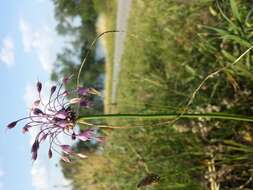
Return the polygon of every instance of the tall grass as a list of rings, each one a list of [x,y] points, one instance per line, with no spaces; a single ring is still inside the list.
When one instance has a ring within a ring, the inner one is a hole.
[[[123,130],[117,130],[112,127],[105,127],[101,122],[96,120],[96,125],[105,128],[103,132],[107,139],[99,154],[103,154],[103,165],[95,171],[89,166],[96,165],[101,157],[95,153],[89,162],[81,162],[82,167],[87,171],[79,171],[89,173],[89,178],[96,179],[96,183],[102,184],[104,189],[136,189],[138,182],[150,173],[155,173],[161,178],[158,184],[147,186],[148,189],[242,189],[252,188],[252,156],[253,132],[251,128],[252,112],[252,53],[250,53],[252,36],[251,9],[249,2],[232,0],[212,1],[203,1],[191,0],[183,3],[175,0],[142,0],[133,2],[132,10],[122,62],[122,70],[118,87],[117,106],[116,104],[118,114],[98,116],[86,116],[78,120],[88,122],[87,119],[104,119],[113,126],[130,126]],[[172,124],[167,122],[168,118],[173,119],[188,117],[190,118]],[[244,119],[244,121],[232,121],[236,118]],[[89,184],[85,183],[84,188],[90,189]],[[211,112],[220,112],[220,114],[206,114]],[[219,120],[214,120],[220,117],[229,121]],[[80,179],[75,177],[76,183],[80,183]],[[237,118],[236,114],[245,115]],[[157,120],[146,120],[152,117]],[[196,120],[188,119],[196,116]],[[127,115],[122,113],[133,113]]]

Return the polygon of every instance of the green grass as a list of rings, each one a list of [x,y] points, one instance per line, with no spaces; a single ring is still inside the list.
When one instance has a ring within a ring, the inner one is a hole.
[[[188,98],[185,92],[171,87],[178,84],[171,84],[170,79],[182,78],[179,76],[171,75],[171,69],[176,70],[182,70],[183,56],[191,54],[186,49],[191,46],[191,42],[187,38],[183,32],[184,28],[181,29],[181,33],[176,33],[182,26],[184,22],[180,23],[180,19],[186,18],[198,5],[192,6],[191,9],[180,15],[174,13],[179,12],[190,5],[181,5],[168,1],[134,1],[132,5],[132,11],[129,21],[128,30],[125,47],[122,60],[122,70],[118,87],[117,104],[117,113],[151,113],[162,112],[162,113],[174,111]],[[112,132],[105,148],[106,157],[114,160],[115,168],[117,175],[112,178],[117,181],[117,189],[135,189],[138,182],[149,172],[156,173],[161,177],[161,181],[149,189],[203,189],[197,181],[204,176],[203,170],[204,166],[199,166],[195,167],[193,160],[197,161],[195,154],[201,153],[201,142],[197,139],[189,132],[185,136],[176,132],[174,128],[161,126],[156,128],[147,128],[118,131]],[[138,124],[146,126],[155,125],[155,122],[140,121],[134,122],[125,120],[121,123],[116,123],[123,125],[134,125]],[[189,22],[187,26],[187,35],[194,39],[194,27]],[[188,44],[181,42],[184,47],[175,46],[178,39],[187,41]],[[198,18],[198,14],[192,16],[189,20]],[[173,24],[174,29],[171,26],[176,20],[177,24]],[[180,64],[176,66],[175,61]],[[148,166],[148,171],[144,167]]]
[[[185,106],[191,95],[208,74],[219,69],[232,62],[237,58],[250,46],[253,37],[251,28],[249,4],[243,1],[225,0],[219,1],[218,5],[212,0],[191,0],[187,1],[171,0],[139,0],[133,2],[122,62],[117,98],[116,113],[141,113],[146,114],[169,113],[181,110]],[[192,120],[186,119],[178,122],[172,126],[166,123],[167,119],[150,121],[143,119],[114,121],[107,119],[108,123],[120,126],[144,126],[135,129],[113,130],[108,129],[102,132],[106,137],[106,142],[102,149],[103,157],[95,153],[86,161],[82,161],[77,165],[86,169],[81,169],[74,177],[74,183],[81,183],[80,179],[94,179],[93,183],[98,185],[97,189],[131,190],[136,188],[137,183],[150,172],[157,174],[161,177],[160,183],[145,188],[158,190],[177,189],[211,189],[208,180],[205,176],[210,176],[210,161],[214,160],[216,169],[212,173],[218,176],[214,181],[220,184],[220,189],[235,189],[241,187],[250,189],[253,183],[249,180],[251,176],[253,150],[252,152],[253,137],[252,124],[245,122],[209,120],[205,119]],[[253,115],[252,89],[252,57],[251,52],[237,63],[206,82],[198,92],[188,111],[192,113],[223,112],[233,114]],[[83,182],[84,187],[92,181]],[[99,167],[93,168],[94,165]]]
[[[246,23],[242,24],[241,28],[235,31],[228,27],[236,27],[230,24],[238,18],[238,13],[247,15],[249,11],[244,3],[237,1],[218,1],[222,6],[222,12],[213,1],[190,1],[183,3],[171,0],[149,1],[134,1],[133,4],[122,62],[122,71],[120,75],[117,98],[117,113],[166,113],[181,110],[186,104],[190,96],[200,83],[208,74],[217,70],[232,62],[250,47],[251,42],[250,30],[246,28]],[[245,137],[238,135],[242,130],[245,136],[251,136],[251,132],[245,129],[245,125],[251,124],[227,121],[205,120],[193,121],[186,120],[178,123],[172,129],[167,126],[155,127],[160,121],[151,122],[140,120],[134,122],[127,120],[116,124],[127,125],[155,126],[151,128],[146,128],[127,131],[114,131],[105,153],[111,158],[116,157],[116,171],[122,174],[113,178],[118,180],[119,189],[134,189],[137,183],[147,172],[139,161],[143,158],[150,171],[159,174],[163,180],[152,189],[201,189],[206,188],[210,189],[210,185],[204,176],[208,174],[208,166],[205,160],[211,160],[212,150],[217,156],[215,165],[217,173],[227,172],[231,178],[245,174],[242,180],[225,180],[224,175],[218,179],[222,189],[234,188],[245,183],[250,176],[242,161],[252,155],[248,148],[240,152],[231,151],[225,141],[230,140],[239,144],[232,147],[236,150],[239,145],[253,142],[249,139],[245,143]],[[252,91],[251,69],[244,61],[250,61],[249,54],[236,64],[205,83],[197,94],[191,106],[189,111],[201,113],[206,112],[222,112],[244,114],[248,115],[253,112],[249,110],[251,103],[250,95],[245,95],[245,91]],[[176,132],[182,127],[189,131],[184,134]],[[198,155],[190,154],[181,158],[177,155],[186,154],[190,152]],[[217,17],[209,11],[212,7],[216,11]],[[244,36],[240,35],[243,29],[249,32]],[[234,168],[229,173],[223,167]],[[129,144],[136,150],[137,154],[129,148]],[[130,171],[126,170],[133,165],[137,166]],[[230,150],[213,150],[219,147]],[[224,13],[228,17],[231,22],[224,18]],[[240,11],[235,7],[240,4]],[[242,166],[235,169],[233,165]],[[240,66],[246,70],[239,70]],[[247,160],[248,165],[252,162]]]

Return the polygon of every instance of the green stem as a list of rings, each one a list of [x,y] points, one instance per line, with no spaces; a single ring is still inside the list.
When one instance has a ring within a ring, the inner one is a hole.
[[[194,114],[188,113],[181,115],[178,113],[169,113],[167,114],[111,114],[95,115],[91,115],[79,116],[77,120],[77,122],[79,122],[89,120],[109,119],[173,119],[177,118],[184,119],[194,119],[198,118],[213,119],[227,120],[240,121],[253,122],[253,118],[252,116],[238,115],[234,114],[216,113],[212,113]]]

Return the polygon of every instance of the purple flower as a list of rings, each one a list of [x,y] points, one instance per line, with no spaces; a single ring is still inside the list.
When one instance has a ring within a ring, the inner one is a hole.
[[[9,129],[10,129],[14,128],[17,124],[18,121],[15,121],[10,123],[7,125],[8,130]]]
[[[70,145],[60,145],[60,146],[65,153],[68,154],[72,154],[73,152],[73,151]]]
[[[53,94],[56,90],[57,87],[56,86],[52,86],[51,89],[51,94],[49,95],[53,95]]]
[[[95,140],[97,142],[104,142],[104,138],[97,135],[99,134],[94,130],[90,128],[87,129],[83,131],[83,132],[76,136],[82,141],[84,141]]]
[[[90,89],[88,88],[80,87],[77,89],[77,93],[80,95],[84,95],[83,96],[88,94],[90,91]]]
[[[49,159],[51,159],[53,155],[52,150],[50,148],[48,151],[48,155]]]
[[[70,79],[70,77],[65,77],[59,87],[53,85],[50,90],[50,95],[47,101],[42,100],[41,95],[42,87],[42,83],[38,81],[36,85],[38,94],[38,99],[34,101],[32,107],[28,116],[12,122],[7,125],[7,128],[10,129],[15,128],[19,122],[26,122],[22,130],[23,133],[27,133],[31,130],[36,128],[38,131],[31,148],[32,160],[36,160],[38,156],[38,151],[41,143],[48,139],[49,142],[48,157],[52,158],[53,152],[60,154],[62,161],[70,162],[69,156],[77,156],[81,158],[85,158],[86,156],[80,153],[75,153],[72,149],[70,145],[62,144],[59,139],[59,135],[65,135],[69,136],[73,140],[78,139],[83,141],[87,141],[95,138],[94,135],[94,131],[91,129],[87,129],[83,132],[79,134],[75,132],[75,128],[77,116],[75,111],[72,106],[76,104],[88,108],[91,104],[88,100],[88,88],[81,88],[70,90],[64,90],[63,85],[67,83]],[[67,99],[70,94],[72,96],[77,95],[77,97],[69,100]],[[80,95],[84,96],[86,97],[78,97]],[[65,155],[61,155],[62,151]]]
[[[65,162],[70,163],[72,161],[68,158],[70,157],[64,156],[62,156],[61,159]]]
[[[42,84],[39,80],[37,83],[37,90],[40,94],[42,88]]]
[[[22,129],[22,131],[24,134],[28,132],[29,130],[29,128],[33,127],[28,124],[26,124]]]
[[[80,105],[81,107],[90,108],[91,106],[91,102],[89,100],[85,99],[81,99],[80,101]]]
[[[78,138],[83,141],[86,141],[92,138],[93,134],[93,130],[91,129],[86,129],[86,130],[78,135]]]

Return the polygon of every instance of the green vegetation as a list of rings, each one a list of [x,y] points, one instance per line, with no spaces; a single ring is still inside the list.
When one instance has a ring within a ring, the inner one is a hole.
[[[252,6],[250,1],[236,0],[191,0],[187,1],[175,0],[140,0],[132,2],[132,8],[123,58],[117,97],[117,113],[171,113],[180,112],[185,106],[195,90],[208,74],[223,68],[224,70],[208,80],[201,87],[187,111],[191,113],[203,113],[218,112],[234,114],[253,115],[252,88],[253,84],[252,65],[252,53],[250,52],[234,65],[230,65],[252,45],[253,32],[252,13]],[[143,119],[133,120],[105,120],[110,124],[118,126],[144,126],[131,129],[118,129],[101,131],[106,137],[106,144],[93,148],[77,148],[90,156],[85,160],[74,160],[70,168],[63,173],[67,174],[72,171],[67,177],[73,180],[73,184],[76,189],[99,189],[129,190],[136,189],[137,184],[149,173],[154,173],[160,176],[160,182],[146,187],[148,189],[164,190],[171,189],[185,189],[189,190],[208,189],[214,190],[221,189],[252,189],[253,185],[252,179],[253,133],[251,123],[236,121],[224,121],[199,118],[194,120],[187,119],[181,120],[172,125],[165,119],[149,121]]]
[[[245,51],[252,46],[252,25],[250,21],[252,17],[249,3],[242,1],[188,1],[188,3],[181,3],[177,1],[159,1],[140,1],[133,3],[132,15],[129,24],[128,37],[126,41],[122,64],[122,69],[118,91],[118,113],[161,113],[179,111],[185,106],[193,92],[207,75],[231,63]],[[178,183],[182,185],[181,189],[188,189],[197,180],[202,181],[202,188],[215,189],[215,184],[220,184],[220,189],[231,189],[241,187],[252,187],[250,179],[251,162],[250,158],[252,154],[249,148],[252,143],[252,132],[249,128],[250,124],[239,122],[229,122],[202,119],[193,121],[185,120],[177,123],[174,127],[177,131],[183,130],[187,131],[184,135],[168,131],[169,124],[157,128],[155,123],[150,124],[145,121],[145,126],[150,125],[154,128],[138,132],[147,137],[147,141],[137,138],[130,142],[144,159],[152,170],[166,179],[173,178],[167,182],[163,181],[153,189],[179,189]],[[199,91],[188,111],[197,113],[216,112],[221,112],[251,115],[252,97],[251,93],[252,89],[252,57],[250,53],[237,63],[206,82]],[[112,143],[126,147],[129,142],[128,135],[136,137],[138,133],[128,133],[116,131]],[[180,160],[176,151],[180,151],[178,144],[183,146],[182,152],[190,152],[199,153],[196,159],[192,154]],[[126,180],[129,187],[120,189],[133,189],[136,181],[141,175],[135,170],[135,181]],[[187,178],[189,181],[180,183],[181,174],[192,176]],[[166,155],[164,161],[158,160],[163,156],[162,152],[166,152],[172,156]],[[210,171],[210,161],[214,161],[215,170]],[[124,180],[128,176],[134,179],[133,175],[126,174],[121,176]],[[171,138],[175,138],[174,146],[169,144]],[[168,172],[169,168],[174,171],[175,178]],[[166,140],[160,144],[154,143],[164,138]],[[175,166],[171,157],[175,157],[177,162]],[[152,150],[156,150],[158,154],[152,155]],[[175,170],[179,167],[185,167],[189,169],[183,169]],[[198,138],[197,143],[191,138]],[[156,140],[148,141],[148,137]],[[145,152],[146,145],[149,151]],[[216,175],[211,177],[211,172]],[[207,180],[213,180],[212,184]],[[198,189],[195,185],[192,189]],[[110,149],[116,148],[113,145]],[[172,167],[167,166],[172,163]]]

